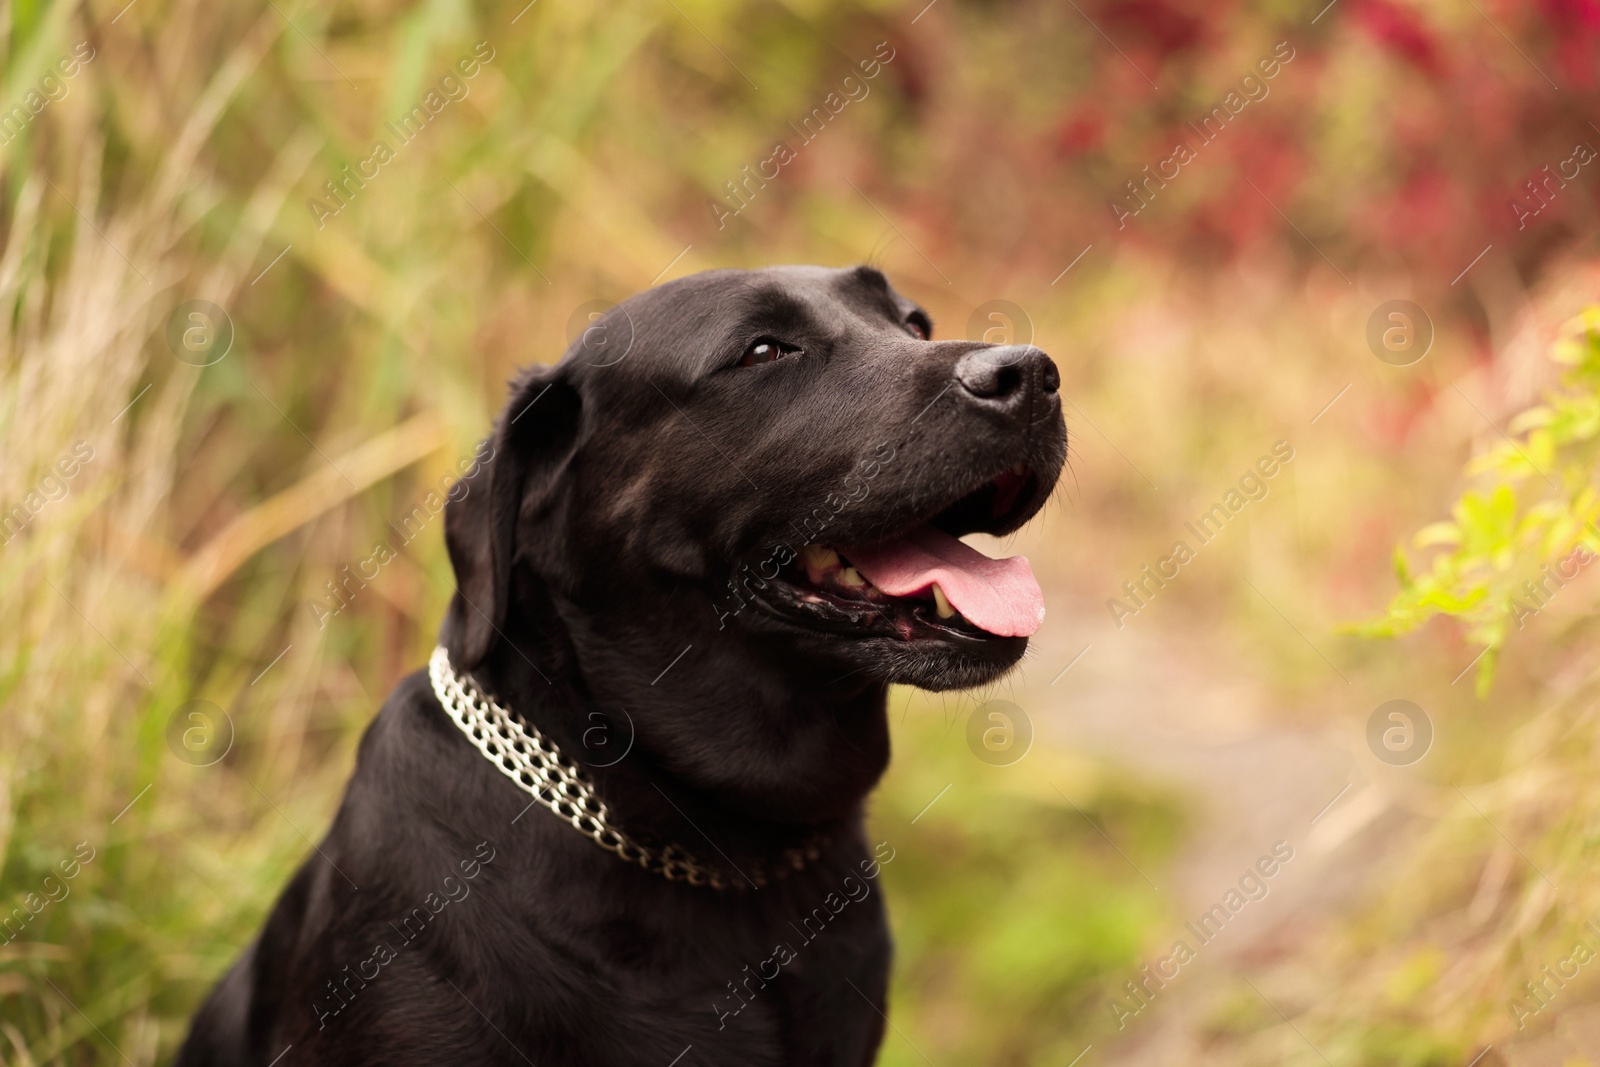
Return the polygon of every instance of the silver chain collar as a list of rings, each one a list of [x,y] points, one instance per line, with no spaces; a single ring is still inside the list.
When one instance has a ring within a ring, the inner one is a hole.
[[[772,873],[760,866],[731,879],[673,843],[658,849],[638,843],[612,824],[607,806],[579,767],[563,756],[557,745],[537,729],[481,691],[469,677],[454,672],[445,647],[437,646],[429,659],[429,675],[437,700],[466,737],[491,763],[532,798],[606,850],[629,862],[671,880],[720,889],[750,885],[759,888],[819,857],[819,841],[784,851],[783,860]]]

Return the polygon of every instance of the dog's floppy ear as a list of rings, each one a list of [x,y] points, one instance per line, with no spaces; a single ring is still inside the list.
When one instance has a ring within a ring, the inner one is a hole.
[[[488,440],[482,445],[475,468],[451,489],[446,506],[445,539],[458,584],[449,615],[457,669],[469,669],[481,662],[498,639],[505,620],[520,516],[536,514],[550,499],[559,475],[576,446],[582,405],[580,396],[559,367],[538,367],[525,371],[512,383],[512,398]]]

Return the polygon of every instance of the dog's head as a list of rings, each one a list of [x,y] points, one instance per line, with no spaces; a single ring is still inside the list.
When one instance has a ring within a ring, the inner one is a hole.
[[[704,272],[640,294],[606,312],[575,341],[559,364],[522,374],[491,441],[492,455],[449,506],[447,538],[459,588],[451,623],[462,667],[472,667],[499,641],[519,566],[541,579],[554,599],[614,633],[666,627],[685,640],[752,642],[797,667],[940,689],[984,684],[1017,662],[1044,610],[1026,559],[990,560],[957,540],[966,533],[1010,533],[1038,512],[1055,484],[1068,451],[1055,365],[1037,347],[934,340],[928,316],[873,269],[783,268]]]

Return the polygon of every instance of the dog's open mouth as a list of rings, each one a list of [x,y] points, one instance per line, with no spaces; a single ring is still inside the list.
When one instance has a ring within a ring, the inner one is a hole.
[[[867,544],[835,545],[819,543],[807,544],[767,587],[767,595],[788,614],[801,615],[828,630],[889,633],[905,641],[943,633],[970,639],[1028,637],[1037,631],[1045,614],[1042,593],[1025,556],[991,559],[958,539],[962,534],[1010,529],[1036,493],[1038,479],[1022,465],[1006,471],[927,520],[897,536]]]

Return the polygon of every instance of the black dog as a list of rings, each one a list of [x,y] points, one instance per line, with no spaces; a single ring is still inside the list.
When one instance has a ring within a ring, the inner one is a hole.
[[[876,880],[895,843],[865,840],[861,805],[887,765],[886,687],[893,681],[937,690],[986,684],[1017,663],[1044,610],[1026,559],[990,560],[955,540],[961,533],[1014,531],[1041,507],[1061,471],[1067,446],[1054,363],[1034,347],[929,340],[930,321],[874,269],[786,268],[705,273],[663,285],[610,310],[554,365],[522,374],[476,473],[452,490],[445,532],[458,583],[432,670],[404,680],[367,731],[345,799],[322,845],[291,881],[260,934],[197,1014],[180,1065],[417,1064],[657,1065],[870,1064],[882,1034],[891,946]],[[455,695],[482,691],[543,736],[513,749],[516,727],[473,721]]]

